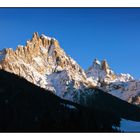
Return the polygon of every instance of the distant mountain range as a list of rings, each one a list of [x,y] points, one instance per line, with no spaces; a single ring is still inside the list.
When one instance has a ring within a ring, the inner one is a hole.
[[[140,81],[134,79],[130,74],[116,74],[109,66],[106,60],[99,62],[96,58],[92,65],[85,71],[69,56],[64,51],[60,46],[58,41],[54,38],[43,35],[39,36],[38,33],[34,33],[32,39],[27,41],[26,46],[18,46],[15,51],[11,48],[7,48],[0,51],[0,98],[1,104],[0,109],[1,113],[0,122],[0,131],[4,132],[5,131],[13,132],[24,131],[40,131],[51,132],[49,131],[63,132],[68,131],[92,132],[112,132],[123,131],[121,124],[122,120],[127,120],[136,121],[139,126],[140,119]],[[136,131],[140,131],[140,128]]]

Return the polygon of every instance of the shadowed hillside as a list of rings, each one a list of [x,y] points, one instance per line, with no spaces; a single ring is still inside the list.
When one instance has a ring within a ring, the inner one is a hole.
[[[93,91],[93,95],[92,93],[91,96],[88,97],[89,105],[89,106],[93,106],[94,108],[106,111],[111,112],[114,114],[118,115],[120,118],[124,118],[130,120],[136,121],[140,121],[140,108],[137,106],[131,104],[116,97],[99,89],[97,89]]]
[[[101,109],[87,108],[79,105],[72,102],[61,99],[52,93],[34,85],[31,83],[13,74],[4,71],[0,71],[0,127],[0,131],[3,132],[110,132],[115,131],[112,129],[112,125],[119,126],[120,119],[116,116],[111,113],[104,111],[99,110]]]

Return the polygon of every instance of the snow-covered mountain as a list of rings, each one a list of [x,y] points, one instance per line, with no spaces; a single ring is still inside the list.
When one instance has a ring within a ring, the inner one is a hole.
[[[0,50],[0,68],[6,71],[16,74],[41,87],[52,91],[57,95],[65,99],[67,99],[76,102],[81,103],[81,99],[80,95],[85,96],[83,90],[90,87],[94,87],[94,84],[92,82],[88,81],[87,77],[84,71],[71,57],[66,54],[62,48],[60,48],[59,43],[55,38],[48,37],[44,35],[39,36],[38,33],[34,33],[32,39],[27,41],[26,46],[18,46],[16,50],[10,49],[12,48]]]
[[[110,68],[106,60],[99,62],[96,58],[95,60],[90,68],[86,72],[69,56],[68,56],[60,46],[58,41],[54,38],[48,37],[43,34],[39,37],[38,33],[34,33],[32,39],[27,41],[26,46],[19,45],[15,51],[11,48],[3,49],[0,53],[0,69],[16,74],[41,87],[51,91],[62,98],[70,100],[78,103],[87,104],[87,96],[94,93],[89,91],[95,87],[99,88],[113,95],[131,103],[139,105],[140,103],[140,81],[135,80],[131,75],[127,74],[117,74],[112,70]]]
[[[139,80],[135,80],[130,74],[118,74],[113,71],[109,66],[106,60],[104,60],[101,62],[96,59],[95,59],[92,65],[86,72],[88,79],[89,79],[95,83],[96,83],[96,87],[97,86],[101,89],[121,99],[134,104],[139,105],[140,103],[140,82]]]

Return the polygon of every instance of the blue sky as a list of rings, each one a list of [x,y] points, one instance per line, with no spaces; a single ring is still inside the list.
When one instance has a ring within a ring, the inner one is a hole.
[[[15,49],[18,44],[25,45],[27,39],[31,39],[33,32],[37,32],[40,34],[44,33],[46,35],[54,37],[59,40],[60,46],[86,70],[92,63],[92,61],[96,58],[100,59],[98,60],[106,59],[113,70],[118,73],[129,73],[136,78],[140,78],[140,8],[83,8],[22,8],[0,8],[0,49],[10,47]]]

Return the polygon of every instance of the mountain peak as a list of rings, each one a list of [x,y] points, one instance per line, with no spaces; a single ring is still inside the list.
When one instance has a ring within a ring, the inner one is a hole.
[[[34,32],[31,40],[35,40],[44,39],[51,41],[51,40],[55,40],[57,39],[44,35],[46,34],[42,34],[39,36],[38,32]]]
[[[39,39],[39,35],[38,32],[34,32],[33,35],[32,39]]]
[[[93,79],[98,81],[100,79],[101,80],[102,78],[102,80],[106,78],[104,77],[107,77],[112,74],[113,74],[113,72],[110,68],[106,60],[105,59],[100,62],[98,59],[94,59],[93,64],[86,72],[88,77],[95,77]]]
[[[9,48],[4,51],[0,51],[0,57],[2,58],[0,62],[0,69],[16,74],[37,85],[48,90],[55,92],[58,96],[72,100],[74,100],[78,103],[80,95],[76,95],[81,93],[78,91],[81,90],[90,86],[91,87],[93,86],[87,79],[86,75],[83,69],[70,57],[66,54],[64,50],[60,47],[59,43],[55,38],[49,37],[43,34],[41,36],[36,32],[35,31],[31,40],[28,40],[26,46],[19,45],[16,49],[15,51]],[[78,96],[77,99],[75,100],[75,96]],[[75,94],[73,93],[76,92]]]
[[[10,71],[14,72],[16,68],[13,67],[14,63],[15,63],[20,60],[20,63],[23,62],[31,64],[33,64],[35,61],[39,61],[39,57],[41,59],[45,59],[44,61],[48,61],[46,60],[47,56],[49,60],[50,57],[52,57],[52,59],[56,59],[56,58],[58,55],[58,53],[62,52],[58,42],[56,39],[49,37],[48,37],[44,35],[39,36],[39,35],[36,31],[33,35],[32,39],[27,41],[26,46],[18,45],[18,46],[15,51],[11,48],[7,48],[0,51],[0,64],[2,69],[5,69],[6,66]],[[38,62],[38,68],[36,65],[36,69],[42,69],[40,62]],[[54,61],[56,60],[52,60]],[[38,60],[37,59],[38,57]],[[58,61],[58,58],[57,59]],[[45,65],[45,62],[44,63]]]
[[[101,62],[96,58],[95,60],[94,58],[93,65],[94,68],[98,68],[107,72],[109,72],[106,70],[110,69],[107,61],[105,60],[107,59],[102,60]]]

